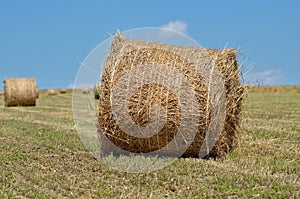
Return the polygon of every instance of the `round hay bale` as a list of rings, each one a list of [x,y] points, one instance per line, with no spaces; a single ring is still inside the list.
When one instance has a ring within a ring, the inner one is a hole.
[[[4,95],[4,91],[2,90],[0,90],[0,96],[3,96]]]
[[[5,78],[4,81],[4,86],[5,106],[9,107],[14,106],[35,106],[36,104],[36,99],[38,96],[38,87],[36,86],[36,82],[34,78]]]
[[[36,89],[36,98],[39,98],[39,89],[36,85],[35,91]]]
[[[99,99],[100,85],[101,84],[94,84],[94,97],[95,99]]]
[[[60,89],[60,93],[63,94],[67,93],[67,89]]]
[[[89,94],[90,93],[90,89],[88,87],[84,87],[83,89],[82,87],[82,94]]]
[[[59,90],[57,89],[48,89],[47,91],[47,95],[51,96],[58,95],[59,94]]]
[[[118,126],[114,113],[111,98],[113,94],[112,92],[117,85],[119,81],[125,81],[121,78],[131,71],[136,70],[141,65],[150,65],[154,63],[179,72],[183,75],[195,93],[197,104],[193,108],[198,110],[200,114],[199,123],[195,132],[196,135],[182,157],[198,157],[200,149],[205,137],[207,127],[206,120],[210,121],[212,112],[212,106],[211,102],[208,98],[208,86],[204,79],[203,74],[199,71],[186,59],[178,55],[179,54],[193,54],[195,60],[203,54],[203,49],[188,47],[172,46],[155,42],[130,41],[121,36],[117,36],[113,42],[105,63],[101,79],[99,98],[98,117],[99,126],[101,127],[100,136],[108,138],[109,141],[119,148],[126,151],[136,153],[147,153],[158,150],[163,147],[167,146],[170,141],[174,139],[175,134],[182,133],[186,137],[190,136],[178,131],[178,126],[185,120],[193,120],[193,114],[188,118],[182,118],[183,113],[179,101],[185,100],[176,98],[176,91],[169,90],[158,84],[151,83],[143,85],[134,92],[130,97],[128,105],[128,111],[132,121],[141,127],[145,126],[151,122],[151,111],[156,104],[166,108],[166,122],[162,127],[158,133],[152,136],[141,137],[137,137],[127,134],[122,127]],[[216,50],[207,49],[206,54],[214,59],[216,68],[220,71],[223,79],[226,93],[226,116],[224,126],[212,150],[209,151],[209,156],[214,157],[220,157],[233,147],[234,140],[238,132],[241,118],[241,108],[243,96],[243,88],[240,83],[238,68],[234,50],[232,49]],[[130,85],[124,87],[123,93],[130,89]],[[176,78],[173,78],[173,84],[176,85]],[[138,81],[137,77],[133,76],[132,79]],[[103,148],[104,152],[111,150]],[[172,153],[162,155],[172,155]],[[171,78],[174,74],[170,73]],[[102,146],[106,147],[105,142]],[[173,53],[176,50],[178,54]],[[146,76],[152,74],[143,74]]]

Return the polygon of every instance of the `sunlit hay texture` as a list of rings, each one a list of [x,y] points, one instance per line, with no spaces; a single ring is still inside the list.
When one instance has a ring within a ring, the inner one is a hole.
[[[60,92],[58,89],[47,89],[47,95],[50,96],[58,95]]]
[[[118,126],[112,113],[112,105],[110,99],[114,87],[122,76],[140,65],[156,63],[178,71],[186,78],[190,86],[194,89],[198,104],[196,108],[200,109],[199,127],[193,142],[182,156],[189,157],[198,157],[199,151],[205,137],[206,121],[206,108],[208,92],[206,83],[203,79],[203,74],[195,68],[192,64],[182,57],[174,53],[170,49],[183,53],[200,52],[204,50],[187,47],[172,46],[155,42],[130,41],[118,34],[114,40],[106,60],[101,78],[101,87],[98,114],[98,121],[102,130],[100,137],[104,135],[116,146],[126,151],[138,153],[146,153],[154,151],[166,146],[174,139],[174,135],[178,132],[178,128],[183,120],[187,120],[191,118],[182,118],[178,101],[172,90],[168,90],[158,83],[154,84],[142,85],[136,92],[131,94],[129,105],[129,113],[132,119],[137,125],[144,126],[150,122],[150,110],[155,103],[165,107],[167,111],[166,122],[161,130],[157,134],[147,138],[139,138],[127,134]],[[226,122],[224,128],[216,145],[212,151],[210,151],[210,156],[223,156],[233,145],[233,141],[238,130],[240,119],[241,103],[243,92],[239,79],[237,64],[233,49],[226,49],[221,51],[215,50],[207,50],[209,55],[217,54],[216,66],[221,71],[225,81],[227,104]],[[212,111],[210,102],[208,112]],[[170,81],[177,82],[170,76]],[[102,149],[107,153],[110,149]],[[188,138],[187,132],[182,132]],[[172,155],[172,151],[170,153],[162,155]],[[131,77],[134,79],[143,77]]]
[[[36,82],[34,78],[5,78],[4,81],[4,95],[5,105],[6,107],[17,106],[35,106],[36,104],[36,100],[38,97],[38,88],[36,84]]]
[[[94,97],[95,99],[99,99],[100,85],[101,84],[94,84]]]

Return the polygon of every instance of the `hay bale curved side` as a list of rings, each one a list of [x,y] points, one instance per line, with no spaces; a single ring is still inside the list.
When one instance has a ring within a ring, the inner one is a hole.
[[[211,152],[211,156],[224,156],[226,152],[232,150],[234,146],[237,136],[240,132],[240,125],[242,118],[242,110],[243,100],[245,93],[245,88],[241,83],[237,60],[236,55],[234,49],[225,49],[223,50],[208,50],[209,54],[213,55],[218,54],[216,61],[216,67],[220,70],[222,75],[225,82],[226,94],[227,101],[226,108],[226,115],[224,127],[222,132],[217,143]]]
[[[242,107],[244,95],[244,87],[245,86],[241,85],[240,78],[237,61],[234,49],[222,49],[224,50],[216,49],[205,49],[212,57],[216,57],[214,61],[215,61],[215,67],[220,71],[224,81],[226,92],[226,113],[225,122],[222,130],[220,134],[217,142],[209,154],[209,157],[220,157],[224,156],[227,152],[233,149],[235,142],[236,138],[240,131],[240,127]],[[193,156],[191,157],[197,156],[197,150],[198,152],[202,144],[195,140],[183,156],[188,157]]]
[[[14,106],[35,106],[36,104],[36,99],[38,96],[38,87],[36,86],[36,82],[34,78],[5,78],[4,81],[4,94],[5,106],[9,107]]]

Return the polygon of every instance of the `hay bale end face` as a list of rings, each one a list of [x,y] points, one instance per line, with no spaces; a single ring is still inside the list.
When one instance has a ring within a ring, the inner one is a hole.
[[[57,89],[48,89],[47,91],[47,95],[50,96],[58,95],[59,94],[59,90]]]
[[[34,78],[5,78],[4,81],[4,86],[5,106],[9,107],[14,106],[35,106],[36,104],[36,98],[38,98],[38,88],[36,84],[36,82]]]
[[[192,118],[181,118],[181,114],[179,106],[179,102],[172,90],[168,90],[158,84],[151,84],[143,85],[131,95],[128,107],[131,118],[136,124],[142,127],[150,122],[150,110],[153,105],[158,103],[167,109],[166,123],[163,127],[156,135],[145,138],[138,138],[127,134],[123,129],[118,126],[112,113],[111,97],[113,88],[120,81],[124,81],[123,76],[141,65],[156,63],[167,68],[172,68],[182,73],[187,80],[189,84],[194,90],[198,104],[196,107],[200,113],[200,117],[199,126],[193,141],[182,156],[185,157],[198,157],[200,149],[205,137],[205,133],[206,125],[205,121],[207,117],[206,113],[212,111],[210,107],[207,111],[205,104],[211,103],[208,99],[208,86],[204,80],[203,75],[192,64],[182,57],[177,54],[170,52],[170,49],[183,54],[193,54],[197,58],[202,56],[203,50],[209,56],[214,59],[216,67],[221,74],[224,84],[226,95],[226,114],[224,126],[220,134],[216,143],[209,153],[209,157],[220,157],[233,148],[234,141],[239,131],[239,127],[241,119],[241,109],[244,92],[243,87],[240,83],[237,60],[233,49],[216,50],[208,49],[200,49],[189,47],[172,46],[155,42],[129,41],[122,36],[118,35],[113,42],[105,63],[103,72],[101,78],[101,92],[99,93],[98,122],[103,132],[99,132],[100,136],[104,136],[116,146],[126,151],[137,153],[146,153],[154,151],[166,146],[174,137],[174,132],[178,132],[178,128],[183,120],[188,120]],[[142,77],[134,77],[130,77],[135,81]],[[103,148],[103,152],[109,152],[110,149]],[[164,155],[172,156],[172,154],[162,154]],[[176,84],[176,78],[172,81]],[[208,122],[211,118],[208,115]],[[102,146],[106,147],[105,142]],[[125,89],[128,89],[125,84]]]

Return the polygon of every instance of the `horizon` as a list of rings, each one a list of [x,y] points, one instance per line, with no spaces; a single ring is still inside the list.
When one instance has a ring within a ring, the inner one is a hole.
[[[149,2],[130,1],[132,2],[115,1],[111,2],[101,1],[82,2],[78,1],[67,1],[61,2],[57,0],[49,2],[30,1],[22,2],[0,1],[0,24],[2,28],[0,32],[0,78],[1,82],[0,89],[2,90],[4,77],[12,78],[23,77],[34,77],[39,88],[43,89],[52,88],[72,88],[77,72],[86,56],[100,43],[108,38],[118,29],[124,31],[136,28],[151,27],[160,27],[172,29],[185,34],[192,38],[205,48],[234,48],[239,50],[239,64],[243,65],[240,70],[244,75],[245,83],[251,83],[257,85],[283,86],[288,85],[300,85],[299,75],[300,71],[300,52],[298,48],[300,44],[300,14],[297,9],[300,5],[300,2],[293,0],[283,2],[261,1],[242,2],[235,0],[230,2],[203,2],[181,3],[174,1],[171,8],[168,2],[153,1]]]

